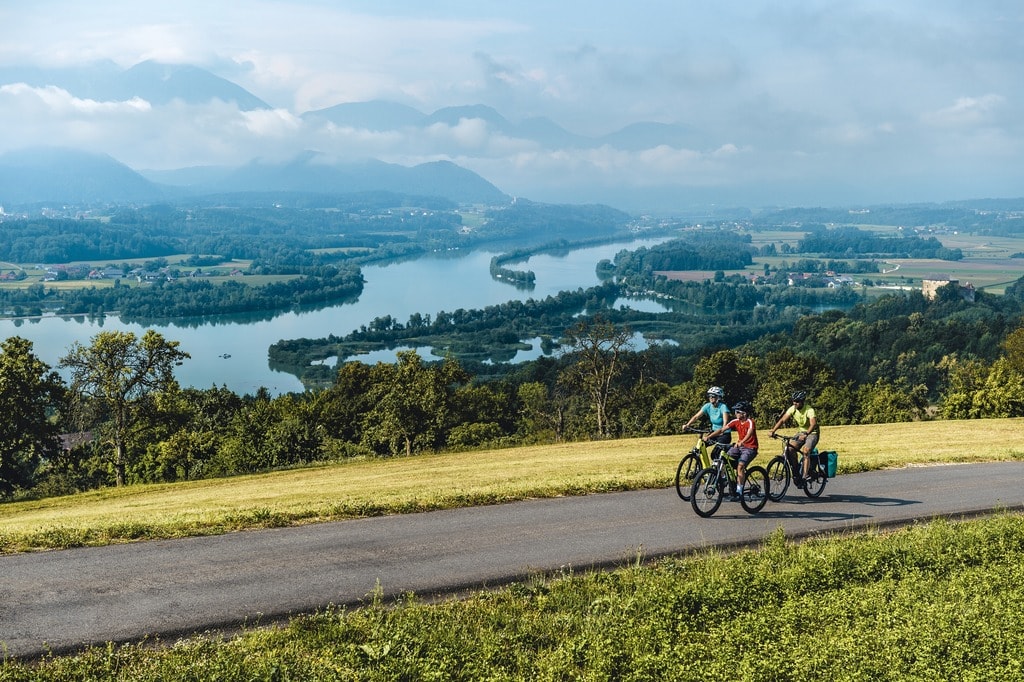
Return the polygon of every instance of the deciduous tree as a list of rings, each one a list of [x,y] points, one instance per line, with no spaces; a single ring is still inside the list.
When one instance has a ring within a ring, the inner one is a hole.
[[[16,489],[31,487],[42,458],[56,453],[59,449],[56,425],[49,419],[49,414],[60,405],[65,385],[58,375],[32,353],[32,343],[24,338],[14,336],[0,342],[0,428],[0,494],[9,494]]]
[[[594,316],[575,325],[566,332],[566,342],[571,348],[571,363],[565,371],[567,379],[581,390],[589,399],[597,435],[601,437],[609,437],[609,405],[615,389],[615,382],[622,370],[622,355],[631,349],[632,331],[627,327],[620,327],[600,316]]]
[[[155,393],[178,386],[172,371],[190,354],[179,350],[179,342],[167,340],[154,330],[149,330],[140,338],[131,332],[105,331],[93,337],[89,346],[75,342],[59,364],[72,372],[71,389],[91,407],[99,410],[106,423],[106,430],[113,453],[112,458],[117,486],[125,485],[126,480],[127,446],[135,430],[148,424],[141,412],[146,398]]]

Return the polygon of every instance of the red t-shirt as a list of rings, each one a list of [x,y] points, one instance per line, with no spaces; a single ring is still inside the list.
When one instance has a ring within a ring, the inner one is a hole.
[[[738,435],[738,441],[733,445],[754,449],[758,449],[758,443],[755,424],[753,419],[749,418],[743,419],[735,418],[726,425],[726,429],[734,429]]]

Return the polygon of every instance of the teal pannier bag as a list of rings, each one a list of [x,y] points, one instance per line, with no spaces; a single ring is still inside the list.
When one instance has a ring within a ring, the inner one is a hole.
[[[837,471],[838,461],[838,453],[835,451],[827,451],[822,453],[827,459],[827,464],[826,468],[828,477],[831,478],[835,477]]]

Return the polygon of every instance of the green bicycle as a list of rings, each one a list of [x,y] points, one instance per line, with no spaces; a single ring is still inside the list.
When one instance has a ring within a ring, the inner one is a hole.
[[[728,457],[721,453],[712,459],[711,466],[702,469],[697,475],[692,484],[690,495],[691,506],[698,515],[705,518],[712,516],[719,508],[725,495],[736,488],[737,476],[736,469]],[[767,471],[761,466],[747,467],[744,494],[738,499],[746,513],[755,514],[763,508],[769,499],[770,484]]]

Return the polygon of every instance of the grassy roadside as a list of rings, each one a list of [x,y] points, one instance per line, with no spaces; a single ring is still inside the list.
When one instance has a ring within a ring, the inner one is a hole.
[[[679,459],[696,442],[693,435],[540,446],[349,462],[235,478],[101,490],[72,496],[0,505],[0,552],[5,553],[151,539],[217,534],[238,530],[495,503],[532,498],[669,486]],[[1024,447],[1018,442],[1024,419],[919,422],[884,425],[824,427],[821,448],[840,452],[839,474],[911,464],[1018,459],[1024,457]],[[760,462],[774,456],[782,446],[762,432]]]
[[[0,680],[216,680],[220,682],[258,680],[752,680],[1024,680],[1024,612],[1017,606],[1024,597],[1024,515],[1006,514],[969,522],[934,521],[887,533],[870,532],[789,543],[779,530],[759,548],[725,556],[713,551],[605,572],[567,573],[429,605],[411,596],[394,606],[371,597],[366,606],[350,610],[330,608],[275,627],[249,628],[230,640],[215,634],[176,641],[92,647],[74,656],[51,656],[34,663],[0,659]]]

